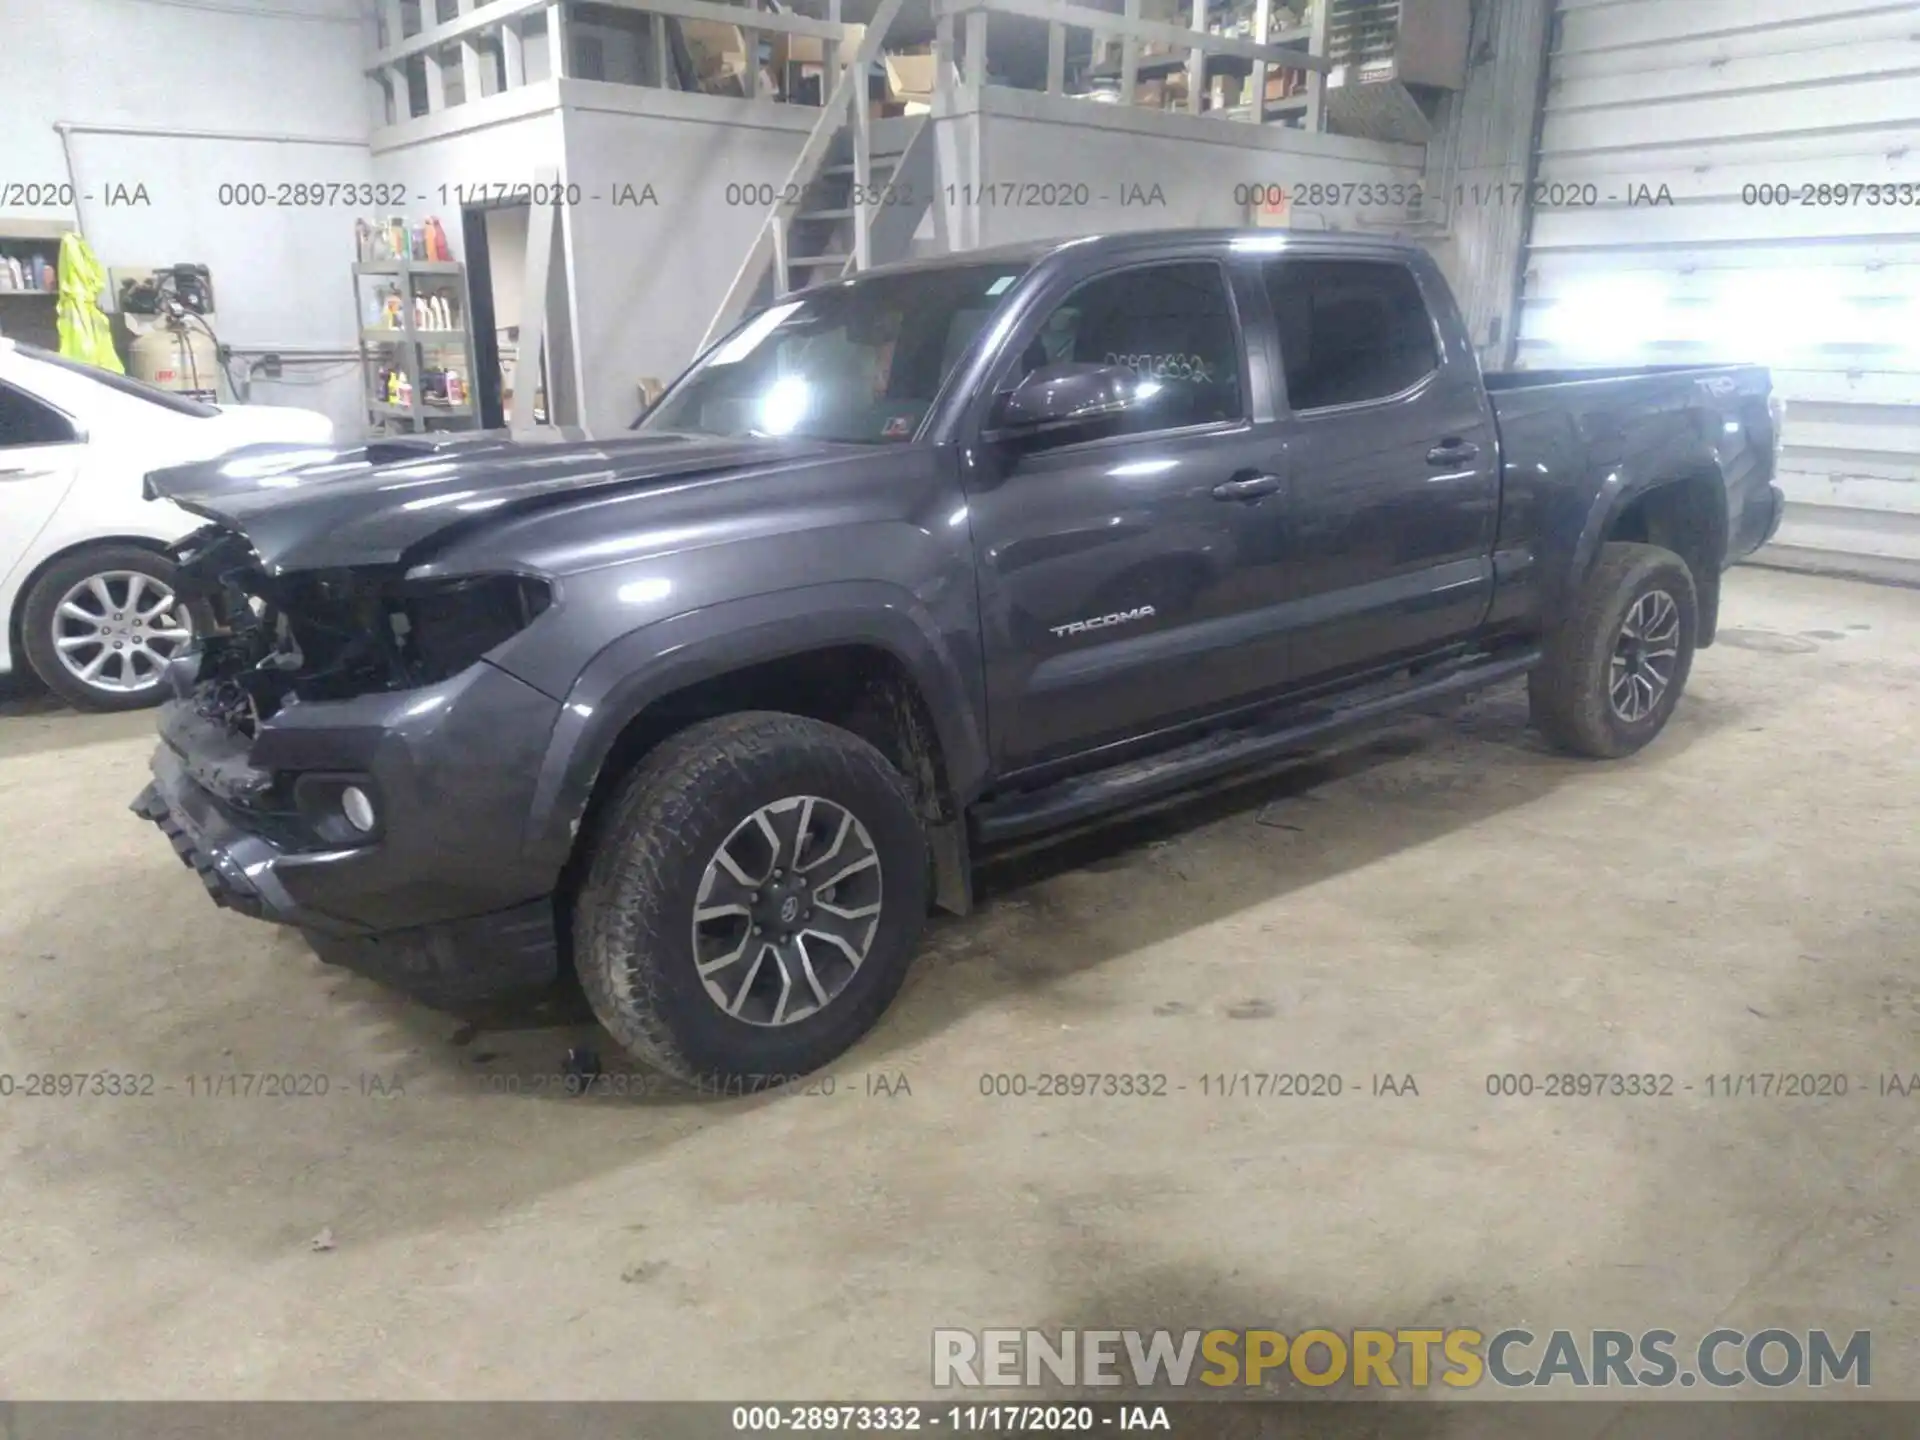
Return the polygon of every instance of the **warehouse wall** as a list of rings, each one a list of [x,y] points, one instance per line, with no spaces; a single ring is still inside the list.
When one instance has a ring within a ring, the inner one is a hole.
[[[576,317],[586,426],[597,435],[626,428],[638,413],[640,379],[670,380],[687,365],[766,216],[765,204],[729,203],[729,184],[779,186],[785,179],[819,113],[812,108],[769,104],[754,107],[701,95],[638,89],[588,81],[565,81],[567,179],[580,186],[583,200],[570,217],[577,294],[584,298]]]
[[[1501,369],[1509,363],[1513,348],[1528,211],[1527,186],[1531,174],[1553,0],[1473,0],[1466,86],[1442,101],[1431,143],[1427,146],[1422,215],[1406,232],[1426,244],[1448,277],[1484,366]]]
[[[1920,574],[1920,77],[1920,2],[1900,0],[1561,0],[1538,166],[1546,201],[1533,212],[1520,360],[1526,364],[1744,359],[1768,362],[1789,405],[1782,483],[1792,503],[1777,544],[1862,566],[1891,563]],[[1821,186],[1908,185],[1908,191],[1819,191]]]
[[[403,186],[417,201],[407,212],[412,219],[438,215],[455,258],[465,261],[461,215],[463,200],[524,187],[527,194],[550,175],[564,181],[564,129],[558,82],[544,81],[375,131],[372,138],[372,171],[376,182]],[[570,397],[581,392],[582,372],[571,335],[575,308],[566,284],[573,243],[574,211],[562,208],[559,234],[551,259],[546,354],[559,358],[548,365],[555,418],[568,419]],[[490,256],[495,265],[524,265],[524,249],[519,256]],[[528,223],[552,223],[551,211],[534,210]],[[528,297],[520,296],[522,324]]]
[[[980,245],[1120,230],[1247,225],[1250,215],[1242,185],[1276,183],[1410,183],[1420,180],[1421,147],[1235,123],[1215,118],[1144,114],[1029,92],[989,87],[982,92],[978,118],[981,152],[979,181],[960,193],[963,207],[972,200]],[[1316,213],[1294,210],[1295,228],[1355,228],[1362,217],[1358,211],[1330,208]],[[1041,186],[1037,197],[1064,203],[1019,203],[1030,182]]]
[[[323,409],[358,433],[358,383],[343,355],[355,343],[347,280],[352,212],[334,208],[223,205],[221,184],[262,182],[276,198],[280,182],[367,180],[368,90],[360,68],[369,34],[361,0],[196,0],[192,6],[163,0],[0,0],[0,182],[61,186],[71,178],[56,122],[69,122],[76,205],[14,205],[0,192],[0,228],[13,216],[77,220],[104,264],[113,267],[198,262],[212,267],[222,340],[241,349],[280,349],[289,361],[284,381],[257,380],[251,398]],[[179,131],[217,132],[226,137],[288,136],[300,139],[180,137]]]

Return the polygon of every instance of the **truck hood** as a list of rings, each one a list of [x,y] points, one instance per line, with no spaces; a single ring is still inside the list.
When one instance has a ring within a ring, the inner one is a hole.
[[[283,443],[248,444],[219,458],[151,471],[144,480],[147,499],[163,499],[245,535],[265,572],[400,564],[423,543],[501,516],[587,493],[658,486],[730,472],[798,464],[839,448],[824,442],[660,434],[604,442],[510,438],[498,431],[457,435],[404,437],[347,450]]]

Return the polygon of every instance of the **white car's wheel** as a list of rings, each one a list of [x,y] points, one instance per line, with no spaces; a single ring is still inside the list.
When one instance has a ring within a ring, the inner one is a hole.
[[[174,567],[166,558],[137,546],[105,543],[62,558],[43,573],[28,592],[22,614],[22,638],[30,665],[50,690],[77,707],[97,711],[129,710],[157,703],[165,694],[162,682],[167,663],[191,642],[190,624],[173,591]]]

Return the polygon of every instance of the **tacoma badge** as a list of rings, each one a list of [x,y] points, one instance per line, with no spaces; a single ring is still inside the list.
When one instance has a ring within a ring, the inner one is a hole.
[[[1085,620],[1075,621],[1049,628],[1054,635],[1064,637],[1153,617],[1156,611],[1152,605],[1144,605],[1134,609]]]

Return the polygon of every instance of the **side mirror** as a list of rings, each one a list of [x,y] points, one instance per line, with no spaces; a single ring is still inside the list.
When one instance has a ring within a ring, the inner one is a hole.
[[[1061,363],[1039,367],[1024,378],[1013,390],[1000,397],[986,439],[1018,441],[1064,431],[1112,425],[1142,402],[1140,377],[1131,370],[1117,366],[1076,363]]]

